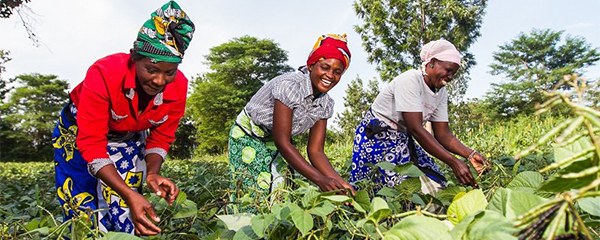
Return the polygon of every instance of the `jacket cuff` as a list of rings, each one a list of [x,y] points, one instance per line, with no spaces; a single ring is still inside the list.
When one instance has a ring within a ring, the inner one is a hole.
[[[109,158],[99,158],[95,159],[91,162],[88,163],[88,170],[89,174],[95,177],[100,169],[101,169],[107,165],[112,164],[114,164],[112,160]]]
[[[167,151],[165,149],[157,147],[153,148],[150,148],[145,150],[144,152],[144,156],[149,155],[147,154],[155,153],[161,156],[164,162],[165,158],[166,160]]]

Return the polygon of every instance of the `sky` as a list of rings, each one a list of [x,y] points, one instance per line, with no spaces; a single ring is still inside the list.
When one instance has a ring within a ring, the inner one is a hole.
[[[376,66],[366,61],[367,54],[363,49],[360,37],[354,30],[354,26],[363,23],[355,14],[351,0],[313,0],[297,1],[263,0],[246,1],[218,0],[177,0],[179,4],[189,15],[196,25],[194,38],[179,69],[190,79],[209,70],[204,58],[209,52],[210,48],[244,35],[273,40],[288,52],[288,64],[295,68],[304,64],[313,44],[319,35],[329,33],[347,33],[352,58],[350,66],[339,84],[329,92],[336,103],[334,112],[339,113],[343,110],[343,97],[348,83],[358,75],[365,81],[378,77]],[[52,1],[32,0],[28,5],[33,11],[35,32],[42,43],[37,48],[28,37],[16,14],[8,19],[0,19],[0,49],[9,50],[12,60],[6,64],[7,71],[2,78],[10,78],[20,74],[30,73],[53,74],[69,82],[71,88],[75,87],[84,77],[88,67],[96,60],[112,53],[128,52],[142,23],[147,20],[152,12],[163,4],[166,0],[70,0],[56,0]],[[597,16],[600,0],[491,0],[488,4],[480,31],[481,35],[470,48],[478,64],[471,70],[471,81],[465,97],[470,98],[480,97],[491,88],[491,83],[498,83],[503,80],[501,76],[491,76],[489,66],[493,61],[493,52],[498,50],[498,46],[508,43],[520,33],[527,33],[534,29],[564,30],[565,35],[581,36],[594,47],[600,47],[600,20]],[[592,78],[600,78],[600,66],[588,67],[585,76]]]

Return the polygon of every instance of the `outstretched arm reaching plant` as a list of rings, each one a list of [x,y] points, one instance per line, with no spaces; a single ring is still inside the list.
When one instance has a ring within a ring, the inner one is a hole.
[[[450,130],[448,122],[431,122],[434,135],[435,139],[447,150],[463,157],[466,159],[468,159],[478,173],[480,174],[489,166],[489,162],[479,153],[467,147],[454,136]]]

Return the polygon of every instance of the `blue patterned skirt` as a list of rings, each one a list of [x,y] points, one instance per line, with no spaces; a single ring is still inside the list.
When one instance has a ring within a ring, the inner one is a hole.
[[[87,163],[82,157],[76,145],[77,128],[76,121],[77,108],[70,102],[63,108],[61,115],[53,133],[53,139],[55,167],[55,181],[58,198],[63,210],[63,222],[75,217],[91,222],[94,228],[98,227],[102,232],[115,231],[133,234],[134,228],[128,206],[120,196],[101,180],[91,175],[88,171]],[[107,151],[119,174],[127,185],[137,192],[142,193],[142,184],[146,176],[146,166],[143,153],[145,146],[146,132],[139,132],[126,135],[110,135],[107,147]]]
[[[408,133],[392,129],[384,122],[374,117],[371,111],[368,111],[358,127],[354,139],[350,183],[354,185],[358,180],[369,179],[374,182],[379,183],[374,188],[377,192],[382,186],[393,187],[407,178],[393,171],[390,171],[379,168],[379,174],[374,175],[372,172],[373,165],[383,161],[389,162],[395,165],[402,165],[411,162],[411,153],[414,160],[412,162],[424,172],[426,176],[445,187],[446,185],[446,179],[437,166],[434,161],[414,140]],[[373,176],[378,176],[373,179]]]

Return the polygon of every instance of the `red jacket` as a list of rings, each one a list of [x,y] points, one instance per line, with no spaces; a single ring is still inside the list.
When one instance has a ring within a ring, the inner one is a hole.
[[[72,90],[70,96],[77,109],[77,117],[78,133],[76,143],[83,158],[88,162],[101,158],[109,158],[107,151],[107,135],[109,131],[124,133],[140,131],[150,129],[150,133],[146,140],[146,153],[158,153],[164,158],[171,144],[175,138],[175,132],[184,113],[185,107],[188,81],[182,72],[178,70],[174,81],[166,85],[162,93],[157,94],[143,112],[138,117],[138,97],[135,91],[136,84],[135,73],[135,65],[130,62],[130,54],[118,53],[103,58],[95,62],[89,69],[84,80]]]

